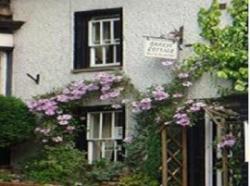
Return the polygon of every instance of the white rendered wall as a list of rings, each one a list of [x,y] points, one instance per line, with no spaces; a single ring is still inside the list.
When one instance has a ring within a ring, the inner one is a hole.
[[[13,83],[13,94],[24,99],[28,99],[36,95],[46,93],[56,88],[61,87],[73,80],[91,78],[95,73],[91,72],[87,72],[76,74],[71,73],[73,62],[73,13],[76,11],[82,11],[94,9],[100,9],[122,7],[123,9],[124,61],[124,65],[123,69],[132,80],[136,87],[142,90],[153,84],[160,83],[158,84],[170,82],[171,77],[167,69],[163,69],[158,59],[148,58],[144,57],[143,50],[144,35],[160,36],[176,29],[183,25],[184,27],[184,43],[193,43],[199,40],[199,28],[197,24],[197,13],[201,7],[208,7],[212,0],[201,0],[203,1],[192,0],[100,0],[12,0],[12,7],[14,14],[14,19],[18,20],[22,20],[26,22],[22,27],[15,35],[14,40],[15,46],[13,60],[14,60],[13,69],[14,76]],[[213,96],[214,91],[211,91],[212,82],[208,81],[209,84],[199,90],[199,94],[203,96]],[[26,72],[33,75],[40,74],[41,78],[40,84],[36,85],[31,79],[26,76]],[[181,59],[190,53],[190,49],[181,52]],[[196,90],[192,95],[197,94]]]

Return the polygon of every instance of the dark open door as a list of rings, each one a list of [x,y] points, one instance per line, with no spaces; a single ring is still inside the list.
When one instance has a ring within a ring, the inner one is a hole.
[[[0,148],[0,167],[2,167],[9,166],[10,164],[10,149],[8,148]]]
[[[188,148],[187,146],[188,152],[188,186],[205,186],[205,123],[204,119],[200,119],[196,124],[196,125],[188,129],[187,142]]]

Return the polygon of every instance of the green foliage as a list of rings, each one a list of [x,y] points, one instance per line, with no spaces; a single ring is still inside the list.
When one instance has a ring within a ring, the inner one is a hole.
[[[88,172],[88,176],[89,178],[92,182],[93,183],[104,181],[110,181],[116,177],[118,177],[122,174],[124,166],[121,162],[111,162],[104,159],[97,161],[92,165],[91,171]]]
[[[0,94],[0,147],[5,147],[17,144],[31,137],[32,135],[33,130],[35,126],[35,118],[29,111],[25,104],[19,99],[13,97],[9,97],[1,96]]]
[[[86,174],[88,167],[87,163],[84,157],[84,153],[80,152],[79,150],[75,149],[70,145],[59,145],[55,147],[44,146],[46,147],[38,155],[38,157],[35,157],[31,160],[27,161],[24,168],[24,174],[26,179],[40,183],[59,183],[63,185],[73,185],[77,182],[84,183],[86,182]]]
[[[232,81],[233,85],[232,89],[235,91],[242,92],[247,91],[248,87],[248,49],[247,51],[248,45],[247,21],[248,19],[248,0],[232,0],[231,5],[232,5],[228,10],[228,12],[231,16],[232,20],[232,24],[222,27],[220,24],[220,17],[221,13],[220,11],[218,2],[214,0],[211,6],[208,10],[202,8],[198,15],[198,22],[202,32],[200,35],[208,42],[204,43],[196,43],[194,46],[194,50],[196,55],[191,58],[188,58],[186,61],[185,69],[193,71],[194,77],[199,77],[205,72],[215,72],[219,78],[227,79]]]
[[[154,121],[155,115],[154,111],[149,113],[142,113],[137,117],[137,121],[136,132],[137,134],[134,138],[132,143],[126,145],[127,154],[125,162],[130,167],[136,172],[139,171],[144,173],[150,176],[158,179],[160,177],[161,155],[161,150],[160,135],[158,129],[158,124]]]
[[[8,182],[12,180],[13,178],[13,174],[10,174],[12,173],[6,170],[0,170],[0,181]]]
[[[138,174],[130,175],[126,176],[121,179],[119,183],[119,186],[159,186],[159,183],[157,181],[152,178],[145,175],[141,173],[136,173]]]

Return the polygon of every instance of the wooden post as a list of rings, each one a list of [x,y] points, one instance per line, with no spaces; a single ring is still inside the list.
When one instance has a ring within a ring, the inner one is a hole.
[[[187,128],[183,127],[182,130],[182,156],[183,160],[182,164],[183,162],[182,171],[182,186],[186,186],[188,185],[187,170]]]
[[[222,152],[222,158],[223,166],[222,164],[223,168],[223,186],[229,186],[228,171],[228,158],[226,149],[223,149]]]
[[[167,160],[167,128],[165,127],[161,132],[161,139],[162,149],[161,147],[162,151],[162,186],[166,186],[168,185],[167,181],[168,183],[168,175]]]

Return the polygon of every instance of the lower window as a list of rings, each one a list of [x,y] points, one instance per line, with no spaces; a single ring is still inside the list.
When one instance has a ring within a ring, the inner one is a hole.
[[[88,160],[90,164],[98,160],[102,159],[106,159],[114,162],[118,161],[120,156],[122,152],[122,142],[124,135],[124,126],[123,111],[105,111],[99,112],[87,112],[87,132],[88,154]]]

